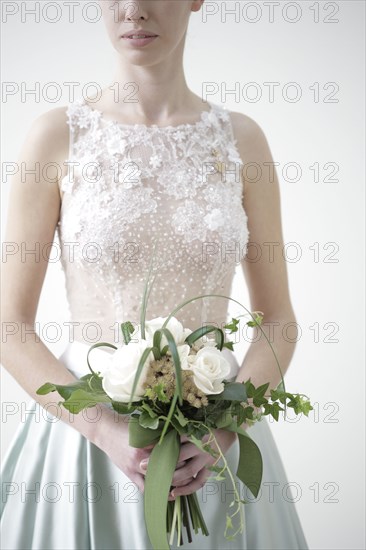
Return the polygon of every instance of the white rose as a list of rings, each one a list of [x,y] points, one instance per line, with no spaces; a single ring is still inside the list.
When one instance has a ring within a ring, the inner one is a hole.
[[[109,363],[103,374],[102,386],[104,390],[113,400],[126,403],[130,402],[131,393],[139,361],[144,351],[149,345],[146,340],[142,339],[136,343],[131,342],[115,351],[112,355]],[[138,401],[143,397],[145,390],[143,386],[150,361],[154,359],[153,353],[151,351],[146,360],[138,381],[134,395],[133,401]]]
[[[182,345],[178,345],[177,348],[178,353],[182,369],[185,370],[189,369],[188,358],[191,349],[189,345],[188,344],[184,344]]]
[[[196,351],[204,347],[215,347],[217,342],[216,343],[216,339],[212,338],[210,338],[206,335],[204,335],[196,340],[193,344],[192,348]]]
[[[174,339],[177,346],[184,344],[185,339],[192,331],[187,328],[185,329],[181,323],[174,317],[171,317],[168,322],[166,327],[172,334]],[[166,321],[167,317],[158,317],[145,322],[145,337],[148,342],[152,345],[153,337],[156,330],[161,329],[164,322]],[[141,327],[139,324],[131,335],[131,339],[132,338],[140,337],[141,333]],[[169,343],[166,338],[164,334],[161,340],[161,349]]]
[[[211,346],[207,346],[202,348],[194,355],[189,356],[187,360],[189,367],[193,372],[193,379],[196,386],[206,395],[213,394],[220,394],[224,389],[223,380],[229,375],[231,368],[229,363],[218,349]]]

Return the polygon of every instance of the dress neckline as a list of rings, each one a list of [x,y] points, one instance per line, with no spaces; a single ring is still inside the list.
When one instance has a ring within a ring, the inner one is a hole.
[[[202,111],[198,120],[192,123],[185,123],[174,125],[160,126],[156,124],[149,125],[138,123],[129,124],[120,122],[114,119],[109,119],[104,117],[104,113],[101,111],[93,108],[87,103],[85,99],[80,99],[80,105],[85,108],[94,116],[98,118],[99,122],[103,122],[104,124],[124,128],[139,128],[145,130],[149,130],[149,129],[162,131],[171,130],[176,131],[180,129],[193,129],[205,123],[214,112],[216,106],[211,102],[207,101],[210,109]]]

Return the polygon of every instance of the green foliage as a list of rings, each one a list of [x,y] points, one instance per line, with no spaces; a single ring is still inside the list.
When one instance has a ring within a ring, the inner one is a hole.
[[[117,347],[112,344],[103,342],[99,342],[95,344],[94,344],[89,348],[86,359],[88,367],[92,374],[96,374],[93,370],[90,364],[89,357],[90,354],[92,350],[101,347],[107,347],[117,350]]]
[[[148,347],[144,349],[144,350],[139,361],[136,372],[131,392],[130,403],[129,401],[129,406],[132,406],[132,403],[136,389],[138,381],[146,361],[147,360],[150,353],[153,349],[152,347]]]
[[[232,333],[239,331],[238,330],[239,320],[235,318],[232,318],[232,321],[229,323],[224,325],[224,328],[231,331],[229,332]]]
[[[234,351],[233,344],[233,342],[231,341],[226,341],[223,345],[222,347],[224,348],[228,348],[229,350]]]
[[[175,417],[178,421],[181,426],[184,427],[187,425],[188,421],[188,420],[182,413],[178,406],[176,408],[175,415],[174,415]]]
[[[262,385],[256,388],[255,387],[249,380],[245,384],[246,389],[248,398],[252,398],[253,404],[257,407],[261,407],[259,406],[263,405],[269,401],[265,398],[265,394],[269,386],[269,383],[265,384]]]
[[[262,323],[263,319],[263,315],[259,314],[262,312],[253,312],[252,315],[252,320],[247,322],[247,325],[250,327],[260,326]]]
[[[38,395],[44,395],[54,391],[57,391],[64,400],[58,403],[61,405],[73,414],[77,414],[83,410],[94,406],[98,403],[110,403],[112,400],[104,391],[102,387],[102,379],[96,374],[86,375],[75,382],[67,385],[62,385],[47,383],[40,387],[36,392]]]
[[[131,335],[134,331],[134,328],[131,322],[130,321],[126,321],[120,325],[124,342],[127,345],[131,340],[131,338],[130,333]]]
[[[151,388],[147,388],[145,395],[147,398],[154,402],[157,400],[161,402],[162,403],[169,403],[170,401],[168,397],[166,396],[165,391],[165,386],[163,382],[160,382]]]
[[[161,339],[162,334],[167,338],[168,344],[173,360],[175,371],[176,391],[178,399],[181,405],[183,400],[182,397],[182,382],[181,367],[180,358],[178,352],[177,345],[172,334],[170,330],[166,328],[161,328],[156,331],[154,335],[154,341],[157,333]],[[159,344],[160,346],[160,339]]]
[[[153,417],[147,411],[143,411],[139,417],[139,424],[144,428],[148,428],[154,430],[158,429],[159,423],[159,418],[155,413]]]
[[[225,384],[223,392],[219,394],[212,395],[209,397],[210,401],[217,400],[223,400],[245,402],[247,399],[247,392],[244,383],[234,382],[227,382]]]
[[[185,342],[191,347],[195,341],[201,338],[205,335],[211,332],[214,332],[216,343],[216,347],[221,351],[223,347],[224,343],[224,334],[222,330],[212,325],[205,325],[195,330],[190,334],[186,337]]]
[[[134,412],[136,408],[134,404],[131,408],[128,404],[112,400],[111,403],[114,410],[118,413],[122,415],[125,415],[130,414]]]
[[[155,445],[151,453],[145,478],[144,506],[145,522],[150,541],[154,549],[165,550],[169,550],[169,546],[166,533],[166,524],[168,497],[172,479],[178,459],[180,447],[178,435],[174,430],[170,430],[166,435],[161,445]]]

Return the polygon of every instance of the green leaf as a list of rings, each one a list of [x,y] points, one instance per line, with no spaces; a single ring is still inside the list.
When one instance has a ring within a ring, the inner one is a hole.
[[[170,401],[168,397],[166,396],[165,391],[165,386],[163,382],[161,382],[151,387],[153,388],[147,388],[145,392],[145,396],[152,401],[154,401],[157,399],[163,403],[169,403]]]
[[[44,384],[36,390],[36,394],[41,395],[45,395],[51,392],[56,391],[57,391],[56,385],[48,382]]]
[[[233,417],[231,413],[229,408],[229,410],[223,411],[217,418],[215,422],[215,424],[216,428],[220,429],[224,428],[229,425],[233,422]]]
[[[162,430],[164,423],[163,421],[159,419],[158,428],[154,430],[147,428],[142,427],[139,422],[139,418],[133,417],[129,417],[129,445],[136,448],[142,448],[147,446],[153,443],[157,443],[159,439],[161,430]]]
[[[110,397],[105,394],[95,394],[87,392],[82,389],[77,389],[79,390],[74,391],[66,401],[62,402],[62,405],[73,414],[76,414],[83,410],[94,406],[98,403],[103,403],[111,402]]]
[[[183,402],[182,391],[182,384],[181,365],[176,343],[172,334],[170,330],[166,328],[162,328],[157,330],[154,334],[154,342],[157,332],[161,335],[165,335],[168,342],[169,348],[172,356],[175,369],[176,381],[176,389],[179,400],[181,406]]]
[[[147,402],[144,402],[141,406],[141,408],[147,412],[151,418],[158,416],[156,413],[150,406]]]
[[[306,417],[307,415],[308,417],[309,412],[314,409],[313,408],[312,405],[311,405],[309,400],[307,400],[302,402],[302,411]]]
[[[211,332],[215,332],[216,346],[221,352],[224,344],[224,334],[222,330],[212,325],[206,325],[195,330],[190,334],[186,337],[185,341],[188,345],[192,346],[195,341],[207,334]]]
[[[161,353],[162,357],[164,354],[165,356],[169,348],[169,345],[166,345],[162,348]]]
[[[82,390],[90,394],[96,395],[107,396],[102,387],[102,378],[95,374],[88,374],[76,381],[66,385],[62,385],[50,383],[46,383],[35,392],[40,395],[44,395],[54,391],[58,392],[62,398],[67,399],[71,397],[75,391]],[[110,401],[110,398],[107,399]]]
[[[145,522],[150,541],[155,550],[170,550],[167,538],[166,524],[168,497],[173,476],[176,466],[180,449],[180,443],[178,434],[175,430],[171,430],[166,435],[161,444],[154,447],[151,453],[145,478],[144,505]]]
[[[117,347],[112,344],[103,342],[99,342],[91,346],[88,351],[87,356],[87,363],[88,367],[92,374],[96,375],[96,374],[91,367],[89,360],[89,356],[92,350],[96,348],[103,347],[108,347],[117,350]]]
[[[233,526],[231,517],[227,514],[226,517],[226,530],[231,529],[233,529]]]
[[[128,321],[121,323],[121,325],[120,325],[124,341],[125,344],[127,345],[131,340],[130,333],[131,335],[134,331],[134,328],[131,322],[129,321]]]
[[[188,422],[188,419],[182,414],[181,410],[177,407],[176,408],[175,415],[174,415],[177,419],[179,423],[182,427],[186,426]]]
[[[223,400],[244,402],[247,401],[247,394],[246,389],[244,384],[239,382],[229,382],[225,384],[224,389],[222,393],[218,394],[211,395],[209,396],[210,400]]]
[[[232,321],[224,326],[224,328],[230,330],[232,334],[233,333],[238,331],[238,328],[239,320],[235,318],[232,318]]]
[[[132,388],[130,401],[128,406],[132,406],[132,403],[136,389],[139,378],[144,367],[146,361],[150,353],[153,349],[152,347],[147,347],[143,352],[138,364]]]
[[[127,403],[119,402],[113,400],[111,403],[114,410],[120,414],[128,414],[132,413],[135,409],[135,406],[129,407]]]
[[[170,405],[169,411],[164,424],[160,437],[159,444],[161,444],[168,429],[174,414],[176,408],[176,404],[178,399],[177,386],[176,387],[175,393],[171,402]]]
[[[139,424],[144,428],[148,428],[154,430],[158,429],[159,423],[159,418],[156,414],[153,418],[148,412],[144,411],[143,411],[139,417]]]
[[[234,351],[233,344],[233,342],[231,341],[227,341],[223,344],[223,348],[227,348],[232,351]]]
[[[250,315],[252,315],[253,320],[247,322],[247,324],[249,327],[253,327],[261,325],[263,318],[263,316],[258,313],[260,312],[254,312]]]
[[[238,435],[240,450],[240,454],[238,468],[236,474],[240,480],[244,483],[256,498],[258,496],[261,484],[263,472],[263,463],[261,453],[257,445],[246,432],[233,423],[231,426],[224,428],[228,430],[236,432]]]

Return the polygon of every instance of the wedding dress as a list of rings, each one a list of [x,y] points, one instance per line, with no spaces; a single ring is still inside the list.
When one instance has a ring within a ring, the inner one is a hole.
[[[164,317],[183,301],[201,294],[230,295],[235,267],[245,255],[249,236],[246,215],[242,205],[241,160],[234,138],[230,113],[221,105],[210,103],[195,123],[164,127],[125,124],[106,118],[82,99],[68,105],[67,118],[70,129],[69,172],[61,182],[62,206],[56,233],[62,252],[73,339],[58,359],[78,377],[89,373],[85,356],[92,343],[99,341],[121,344],[119,324],[127,320],[138,324],[144,283],[150,266],[154,281],[149,297],[146,318]],[[18,428],[4,459],[2,470],[1,539],[3,550],[73,550],[143,550],[151,548],[144,526],[143,497],[132,482],[109,459],[105,453],[69,426],[31,400],[26,408],[33,411]],[[184,543],[182,549],[306,549],[307,545],[288,486],[286,475],[267,421],[263,420],[250,428],[250,434],[261,450],[264,462],[262,490],[256,499],[239,481],[237,487],[245,503],[245,530],[232,541],[224,539],[226,514],[233,495],[229,481],[209,481],[198,493],[201,509],[210,533],[209,538],[195,534],[193,544]],[[174,315],[191,331],[207,321],[221,327],[227,320],[228,299],[206,298],[191,303]],[[98,348],[92,352],[91,363],[101,371],[108,350]],[[235,473],[238,459],[238,446],[236,442],[227,453],[228,462]],[[233,353],[225,349],[234,377],[239,366]],[[83,413],[93,420],[93,408]]]

